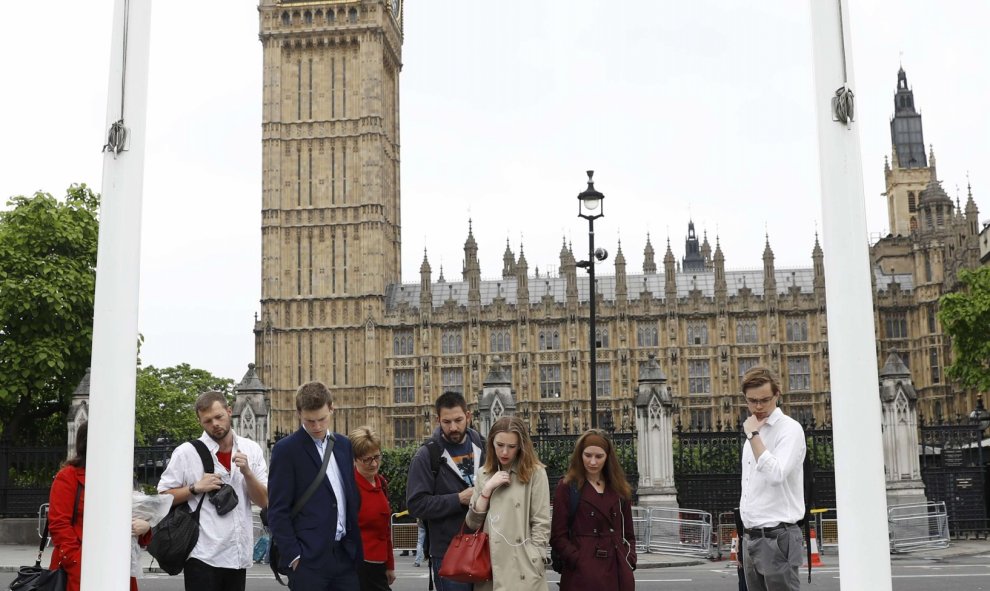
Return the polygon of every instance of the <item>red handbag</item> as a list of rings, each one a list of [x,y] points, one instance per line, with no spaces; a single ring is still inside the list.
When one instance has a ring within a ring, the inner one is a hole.
[[[464,534],[464,524],[462,523],[460,532],[453,537],[444,557],[439,570],[440,577],[463,583],[477,583],[492,580],[492,568],[489,547],[488,535],[483,531],[483,526],[475,533]]]

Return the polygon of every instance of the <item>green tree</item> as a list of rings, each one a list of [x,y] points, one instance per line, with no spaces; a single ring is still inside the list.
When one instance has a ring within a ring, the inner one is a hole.
[[[953,361],[947,371],[949,376],[964,385],[985,392],[990,390],[990,267],[983,267],[977,270],[960,272],[959,280],[962,287],[959,291],[944,295],[940,302],[939,318],[946,333],[951,336],[953,345]]]
[[[0,212],[0,424],[1,436],[15,443],[43,443],[64,437],[64,429],[53,429],[52,425],[65,414],[73,391],[90,363],[97,249],[99,195],[82,184],[70,186],[63,201],[40,191],[29,197],[16,195],[7,202],[7,210]]]
[[[193,368],[186,363],[173,367],[159,369],[153,366],[140,368],[137,373],[135,419],[135,440],[138,445],[152,445],[160,438],[167,438],[176,443],[199,437],[202,431],[194,409],[194,403],[200,393],[213,390],[230,395],[234,383],[232,379],[216,377],[206,370]]]

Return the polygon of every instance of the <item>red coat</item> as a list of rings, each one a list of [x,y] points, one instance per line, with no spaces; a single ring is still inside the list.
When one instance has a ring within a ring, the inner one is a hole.
[[[380,475],[375,475],[376,484],[371,483],[355,469],[355,477],[361,497],[361,502],[358,521],[364,552],[364,560],[371,562],[384,562],[387,570],[395,570],[393,545],[391,531],[391,512],[387,494],[387,481]]]
[[[577,511],[572,528],[573,536],[569,535],[568,522],[570,507],[570,484],[561,479],[554,493],[551,529],[551,546],[561,554],[565,564],[560,583],[560,591],[632,591],[635,587],[633,571],[637,561],[630,502],[621,499],[615,491],[607,487],[602,495],[598,493],[587,483],[581,490]]]
[[[61,563],[67,574],[67,582],[66,591],[79,591],[80,583],[84,504],[84,490],[85,482],[85,467],[65,466],[57,474],[50,490],[48,520],[53,549],[52,557],[49,569],[54,571]],[[77,489],[79,487],[79,497],[75,520],[72,522],[73,511],[75,504]],[[142,546],[146,546],[150,539],[150,531],[139,539]],[[137,591],[136,578],[130,577],[130,587],[132,591]]]

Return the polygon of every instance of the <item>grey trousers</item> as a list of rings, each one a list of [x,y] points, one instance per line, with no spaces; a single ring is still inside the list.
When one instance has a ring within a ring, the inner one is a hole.
[[[791,525],[774,537],[752,537],[745,535],[743,543],[745,580],[749,591],[797,591],[801,588],[798,570],[802,564],[802,534],[799,526]]]

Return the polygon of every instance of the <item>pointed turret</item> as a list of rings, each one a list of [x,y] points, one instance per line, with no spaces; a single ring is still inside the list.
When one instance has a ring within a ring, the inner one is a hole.
[[[473,234],[473,229],[472,220],[469,219],[469,234],[464,246],[465,258],[462,275],[463,280],[468,283],[468,299],[469,303],[480,304],[480,263],[478,259],[478,247]]]
[[[516,263],[514,255],[511,250],[508,238],[507,237],[505,251],[503,255],[503,268],[502,277],[505,278],[513,277],[515,274],[515,267]]]
[[[712,250],[707,237],[707,231],[703,231],[703,240],[701,246],[701,254],[703,258],[705,270],[713,270]]]
[[[718,236],[716,238],[716,247],[713,260],[714,280],[714,286],[716,299],[724,301],[727,296],[727,283],[725,273],[725,262],[724,255],[720,247],[720,242]]]
[[[967,231],[972,235],[977,236],[980,232],[980,228],[978,220],[979,212],[977,207],[973,198],[971,184],[967,181],[967,190],[968,196],[965,208],[965,215],[967,223]]]
[[[617,301],[622,302],[627,300],[628,294],[626,268],[626,260],[622,251],[621,240],[619,240],[617,246],[617,252],[615,258],[615,289]]]
[[[578,294],[577,285],[576,261],[566,242],[566,237],[562,244],[562,248],[560,252],[560,267],[566,281],[566,295],[568,302],[572,302],[576,303]]]
[[[706,270],[705,265],[705,260],[702,254],[699,241],[696,235],[695,228],[693,221],[689,221],[688,230],[688,234],[685,240],[685,255],[682,261],[682,269],[685,273],[702,272]]]
[[[520,310],[525,310],[528,305],[529,300],[528,281],[528,264],[525,257],[523,245],[521,243],[520,248],[520,254],[515,269],[517,281],[517,305]]]
[[[431,271],[431,266],[428,260],[426,248],[424,248],[424,257],[420,269],[421,280],[420,293],[420,307],[422,313],[432,308],[432,294]]]
[[[767,233],[763,259],[764,286],[765,297],[769,298],[776,295],[776,286],[774,260],[774,254],[770,246],[768,234]]]
[[[916,110],[914,101],[913,90],[909,87],[904,70],[900,68],[897,75],[898,79],[897,88],[894,99],[895,105],[895,112],[890,121],[891,138],[894,145],[894,165],[898,168],[923,168],[927,166],[925,155],[921,116]],[[934,168],[934,160],[930,164]]]
[[[645,248],[644,249],[644,255],[643,272],[649,274],[654,274],[657,272],[657,268],[655,260],[655,252],[650,239],[650,235],[648,234]]]
[[[815,242],[812,254],[813,262],[813,287],[816,294],[824,295],[825,284],[823,255],[823,251],[820,245],[817,230],[815,233]]]
[[[665,295],[668,305],[671,305],[676,302],[677,295],[676,280],[676,260],[673,254],[669,238],[668,237],[666,253],[664,257]]]

